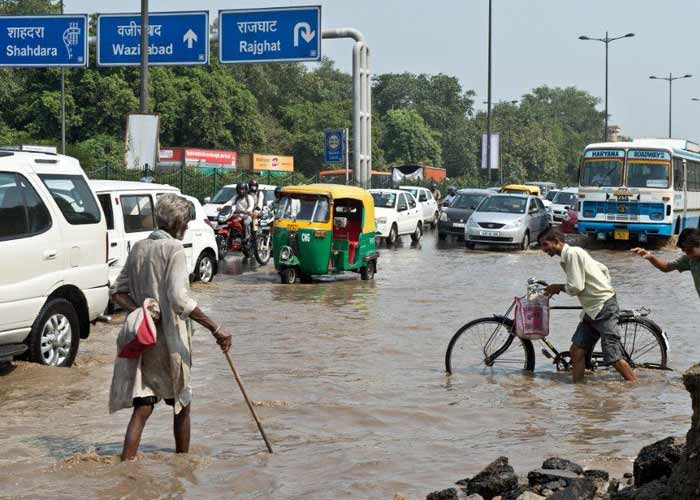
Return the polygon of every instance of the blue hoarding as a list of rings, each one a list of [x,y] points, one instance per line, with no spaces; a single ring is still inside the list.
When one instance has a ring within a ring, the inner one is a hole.
[[[149,14],[149,65],[198,65],[209,64],[209,18],[207,10],[196,12],[169,12]],[[135,66],[140,64],[141,19],[139,14],[102,14],[98,16],[97,43],[97,64],[101,66]]]
[[[58,15],[56,16],[0,16],[0,66],[9,67],[48,67],[53,66],[76,67],[85,67],[88,62],[88,52],[87,15]]]
[[[326,163],[342,163],[344,160],[344,130],[330,130],[325,132],[325,136],[324,159]]]
[[[321,59],[321,6],[303,7],[276,8],[266,9],[226,10],[219,11],[219,58],[222,63],[287,62],[308,61],[317,61]]]

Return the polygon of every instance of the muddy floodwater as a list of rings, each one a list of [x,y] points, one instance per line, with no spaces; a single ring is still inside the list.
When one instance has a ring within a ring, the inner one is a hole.
[[[201,306],[234,334],[233,357],[277,453],[268,455],[222,355],[209,334],[199,329],[194,338],[192,445],[190,456],[174,456],[171,409],[159,404],[145,430],[139,461],[119,464],[118,456],[130,411],[108,415],[107,404],[119,315],[111,325],[97,325],[89,339],[82,342],[76,366],[70,369],[49,369],[24,363],[0,368],[0,496],[15,498],[102,498],[391,499],[395,493],[416,499],[474,473],[500,454],[509,456],[517,472],[525,473],[552,453],[620,473],[631,469],[631,461],[641,446],[672,434],[684,434],[689,427],[690,405],[680,373],[699,359],[698,329],[700,302],[688,274],[661,274],[644,261],[621,250],[595,250],[592,255],[609,266],[623,309],[646,305],[671,338],[670,372],[639,371],[640,384],[625,386],[614,373],[598,372],[583,386],[571,386],[568,373],[559,373],[538,351],[535,375],[491,376],[480,372],[444,374],[444,353],[451,335],[470,319],[503,311],[531,275],[554,283],[563,281],[558,261],[536,252],[465,251],[459,243],[438,243],[430,232],[418,247],[382,248],[378,273],[373,283],[354,278],[292,286],[280,284],[271,264],[262,269],[245,269],[242,275],[219,275],[212,285],[192,287]],[[576,311],[552,312],[552,343],[566,349],[577,320]],[[572,303],[563,296],[557,303]]]

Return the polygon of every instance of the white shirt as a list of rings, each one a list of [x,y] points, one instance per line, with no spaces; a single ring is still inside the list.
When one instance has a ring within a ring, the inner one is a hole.
[[[562,251],[560,264],[567,277],[565,292],[570,295],[578,298],[585,312],[591,319],[595,319],[602,309],[605,302],[616,295],[612,286],[609,272],[607,267],[594,259],[583,249],[579,247],[573,247],[565,244]]]

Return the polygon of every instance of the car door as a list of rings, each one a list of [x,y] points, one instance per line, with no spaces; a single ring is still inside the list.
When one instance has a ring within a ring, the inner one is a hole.
[[[153,198],[152,193],[144,192],[146,193],[123,193],[119,195],[119,198],[122,211],[122,218],[124,230],[124,236],[127,256],[135,243],[141,240],[146,239],[149,235],[156,227],[154,213],[155,200]]]
[[[536,198],[536,202],[538,207],[540,225],[539,223],[539,232],[541,233],[547,229],[549,223],[547,214],[546,209],[543,202],[540,198]]]
[[[409,231],[413,232],[417,226],[418,222],[422,220],[422,210],[420,206],[416,201],[414,197],[409,193],[404,193],[407,199],[408,205],[408,217],[407,226]]]
[[[397,223],[399,234],[406,234],[410,231],[409,227],[408,202],[405,193],[401,193],[398,198],[397,205]]]
[[[434,199],[431,192],[427,189],[421,190],[424,192],[426,197],[424,214],[423,215],[423,221],[430,221],[434,217],[434,213],[438,211],[438,200]]]
[[[47,194],[41,185],[33,183],[23,175],[12,172],[0,172],[0,261],[6,264],[0,274],[0,331],[22,329],[16,338],[3,335],[4,343],[22,342],[48,295],[62,281],[63,269],[67,262],[67,253],[62,242],[61,226],[57,219],[60,215],[48,204],[44,203],[39,193]]]
[[[99,201],[106,219],[109,245],[108,248],[108,262],[110,266],[109,277],[110,284],[113,283],[126,260],[127,254],[126,244],[124,236],[123,223],[120,217],[115,217],[115,214],[121,214],[121,207],[118,203],[117,195],[109,192],[104,192],[97,195]]]

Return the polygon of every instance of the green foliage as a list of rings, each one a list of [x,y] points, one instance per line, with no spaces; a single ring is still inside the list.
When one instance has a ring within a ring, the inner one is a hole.
[[[441,165],[442,150],[436,138],[436,133],[432,131],[418,112],[411,109],[392,109],[387,112],[384,121],[384,132],[382,146],[384,150],[387,162],[391,164],[422,164]]]

